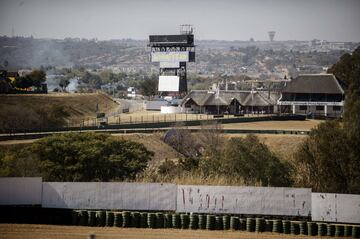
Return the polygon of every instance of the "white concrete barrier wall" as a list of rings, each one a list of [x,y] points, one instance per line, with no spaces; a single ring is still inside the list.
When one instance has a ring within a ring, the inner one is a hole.
[[[312,193],[312,220],[315,221],[336,222],[351,223],[360,223],[360,195],[348,194],[343,194],[321,193]]]
[[[43,182],[43,189],[42,206],[49,208],[61,208],[84,209],[110,209],[133,210],[176,210],[176,184],[142,183],[118,183],[88,182]]]
[[[0,180],[0,205],[41,205],[42,189],[42,178],[38,177],[24,177],[20,178],[2,177]]]
[[[276,215],[309,216],[311,208],[311,189],[301,188],[261,187],[247,187],[225,186],[208,186],[186,185],[178,185],[177,200],[177,212],[213,213],[256,214],[269,215]]]

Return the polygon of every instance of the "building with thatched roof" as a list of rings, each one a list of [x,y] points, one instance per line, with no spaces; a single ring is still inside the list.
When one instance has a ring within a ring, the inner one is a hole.
[[[230,114],[259,113],[273,113],[280,95],[278,93],[265,91],[237,91],[233,90],[229,91],[225,91],[221,90],[217,92],[204,90],[193,90],[183,98],[181,105],[186,112],[212,114]]]
[[[300,75],[286,84],[282,91],[281,96],[278,101],[279,109],[281,113],[304,114],[309,114],[320,115],[328,117],[339,117],[343,114],[344,98],[345,97],[343,87],[333,74],[308,74],[304,75]]]

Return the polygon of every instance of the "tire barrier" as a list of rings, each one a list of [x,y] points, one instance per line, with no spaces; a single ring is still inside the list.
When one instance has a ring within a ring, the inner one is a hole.
[[[192,214],[191,213],[190,218],[189,228],[194,230],[197,229],[198,229],[199,221],[199,216],[196,214]]]
[[[223,228],[223,220],[222,216],[216,216],[215,219],[215,230],[222,230]]]
[[[281,233],[282,233],[282,221],[278,219],[277,219],[273,221],[273,227],[272,232]]]
[[[181,228],[181,222],[180,215],[178,214],[173,214],[172,217],[172,224],[173,228],[177,228],[177,229]]]
[[[291,230],[290,231],[291,227],[290,229],[291,224],[289,220],[284,220],[282,221],[283,227],[283,233],[286,234],[290,234]]]
[[[148,226],[147,220],[148,216],[148,213],[144,212],[142,213],[140,213],[140,227],[143,228],[147,228]]]
[[[256,221],[255,232],[264,232],[265,230],[265,220],[262,218],[256,218]]]
[[[123,223],[123,222],[122,218],[123,220],[122,214],[121,212],[117,212],[115,213],[114,214],[114,226],[117,227],[122,227]]]
[[[199,221],[198,228],[204,230],[202,229],[206,229],[206,215],[202,214],[200,214],[199,217]]]
[[[104,227],[106,226],[106,212],[104,211],[97,211],[96,213],[97,223],[95,223],[99,226]]]
[[[244,231],[246,230],[246,219],[244,218],[240,218],[239,221],[239,230]]]
[[[246,221],[246,231],[250,232],[254,232],[255,230],[255,219],[253,218],[247,218]]]
[[[88,211],[88,226],[96,226],[97,220],[96,215],[96,211]]]
[[[258,233],[265,232],[271,232],[298,235],[316,236],[341,237],[345,237],[360,238],[360,225],[336,224],[322,222],[300,221],[295,221],[276,219],[252,218],[241,218],[237,216],[224,215],[202,214],[190,213],[192,214],[183,214],[155,212],[150,213],[146,212],[133,212],[125,211],[121,212],[85,210],[74,210],[69,213],[68,221],[73,225],[87,226],[112,227],[154,228],[166,228],[199,230],[239,230]]]
[[[222,218],[223,221],[223,225],[222,229],[225,230],[229,230],[230,228],[230,216],[228,215],[224,215]]]
[[[272,232],[273,230],[273,220],[271,220],[267,219],[266,221],[265,219],[265,225],[266,223],[265,227],[265,231],[268,232]]]
[[[209,230],[215,230],[215,216],[213,215],[207,215],[206,220],[206,229]]]
[[[338,224],[336,225],[335,226],[335,237],[340,237],[344,235],[344,225],[340,225]]]
[[[237,217],[232,216],[230,219],[230,229],[233,230],[239,230],[239,226],[240,222],[239,218]]]
[[[352,231],[352,238],[360,238],[360,226],[353,226]]]
[[[317,224],[314,222],[308,222],[307,224],[308,236],[313,236],[317,235]]]
[[[112,227],[114,224],[114,213],[112,212],[106,212],[106,226],[108,227]]]
[[[72,225],[79,225],[79,212],[75,210],[73,210],[72,213]]]
[[[352,234],[352,226],[350,225],[345,225],[344,228],[344,236],[347,237],[351,236]]]
[[[130,212],[126,211],[125,211],[123,212],[122,213],[122,227],[129,227],[131,226],[130,222],[131,218]]]
[[[165,214],[164,215],[164,228],[172,228],[172,214],[167,214],[169,213]]]
[[[318,236],[326,236],[327,234],[327,224],[323,223],[319,223],[317,224],[318,230]]]
[[[327,224],[327,236],[332,237],[335,235],[335,225],[331,224]]]
[[[184,229],[188,229],[189,227],[189,215],[187,214],[180,214],[181,228]]]
[[[156,213],[156,228],[164,228],[164,214],[162,213]]]
[[[148,228],[156,228],[156,214],[154,213],[148,213],[147,216],[147,222]]]
[[[305,221],[301,221],[299,224],[300,235],[307,235],[307,223]]]
[[[292,235],[299,235],[300,233],[299,223],[297,222],[291,221],[290,230]]]
[[[131,227],[138,228],[140,227],[140,213],[138,212],[132,212],[130,215]]]
[[[81,226],[87,226],[88,224],[88,212],[86,210],[82,210],[80,211],[79,224]]]

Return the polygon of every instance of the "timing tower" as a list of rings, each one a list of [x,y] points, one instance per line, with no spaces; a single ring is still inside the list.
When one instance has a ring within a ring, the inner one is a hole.
[[[195,50],[193,30],[192,25],[180,25],[180,34],[176,35],[150,35],[148,45],[151,49],[151,62],[159,62],[160,66],[158,86],[158,92],[163,95],[182,96],[187,93],[187,76],[186,67],[187,62],[195,62]]]

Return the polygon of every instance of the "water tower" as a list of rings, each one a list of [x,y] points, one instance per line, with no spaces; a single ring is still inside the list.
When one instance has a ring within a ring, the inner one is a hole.
[[[195,62],[195,50],[193,30],[192,25],[180,25],[180,34],[176,35],[149,35],[149,45],[151,49],[151,62],[160,62],[160,70],[158,88],[159,93],[163,95],[184,96],[187,92],[187,81],[186,62]]]
[[[269,31],[268,33],[270,41],[272,42],[274,40],[275,34],[277,32],[273,31]]]

